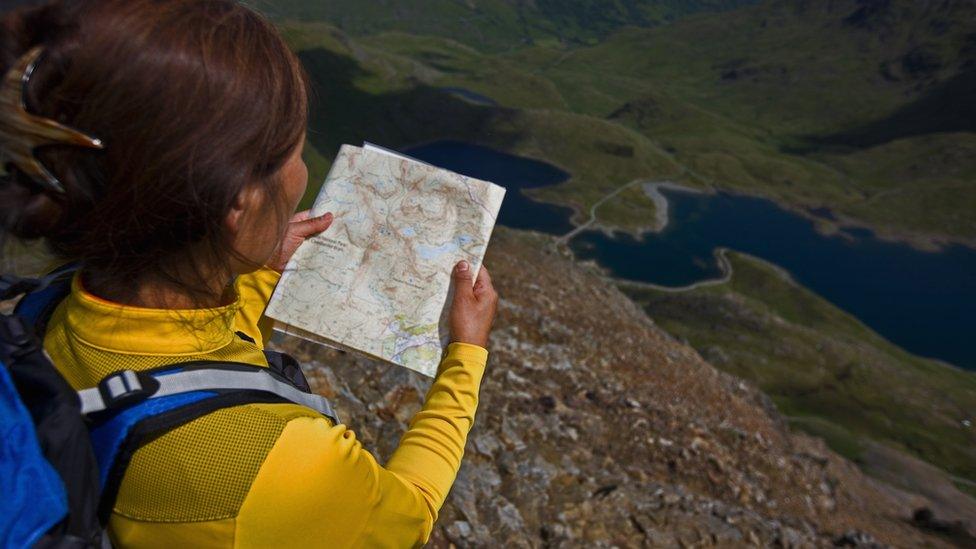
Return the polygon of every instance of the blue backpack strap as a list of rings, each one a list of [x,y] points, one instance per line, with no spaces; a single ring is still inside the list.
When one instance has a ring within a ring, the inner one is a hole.
[[[171,430],[216,410],[247,402],[231,402],[227,399],[218,399],[215,392],[198,392],[147,400],[101,418],[93,420],[90,435],[98,464],[101,497],[98,509],[99,520],[107,524],[116,500],[120,486],[132,457],[139,448]]]
[[[338,425],[338,421],[325,397],[310,394],[306,387],[300,387],[268,368],[246,364],[197,361],[142,372],[124,371],[108,375],[97,387],[78,392],[83,405],[98,411],[89,415],[91,422],[91,438],[97,459],[102,490],[99,517],[105,522],[110,517],[120,486],[132,457],[138,449],[172,429],[220,409],[250,403],[297,403],[311,406]],[[274,379],[270,384],[254,377]],[[194,390],[204,386],[207,390]]]

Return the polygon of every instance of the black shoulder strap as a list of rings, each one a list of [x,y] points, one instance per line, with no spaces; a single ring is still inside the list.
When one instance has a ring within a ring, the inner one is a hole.
[[[52,282],[57,279],[58,274],[55,272],[40,278],[21,277],[6,273],[0,275],[0,300],[5,300],[14,298],[22,295],[40,291],[46,288]]]
[[[78,264],[73,263],[58,268],[43,277],[36,279],[21,278],[8,275],[0,275],[0,295],[5,295],[7,299],[24,294],[14,310],[14,314],[23,318],[31,323],[35,333],[42,339],[46,331],[48,322],[52,314],[59,304],[70,294],[72,277],[78,269]]]
[[[298,361],[286,353],[278,352],[265,349],[264,353],[270,369],[274,374],[303,392],[311,393],[311,388]]]

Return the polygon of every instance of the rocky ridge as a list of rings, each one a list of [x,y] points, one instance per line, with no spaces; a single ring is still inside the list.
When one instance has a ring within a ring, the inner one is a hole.
[[[912,525],[912,512],[926,503],[864,476],[856,466],[831,452],[820,440],[790,433],[769,400],[753,386],[715,369],[692,349],[668,335],[611,284],[557,252],[548,237],[499,228],[486,259],[501,297],[476,424],[469,438],[461,471],[436,525],[430,546],[568,546],[619,547],[656,546],[940,546],[947,540]],[[390,367],[295,339],[278,339],[275,344],[303,361],[314,389],[333,399],[345,420],[381,462],[390,456],[412,415],[419,409],[430,380],[401,368]]]

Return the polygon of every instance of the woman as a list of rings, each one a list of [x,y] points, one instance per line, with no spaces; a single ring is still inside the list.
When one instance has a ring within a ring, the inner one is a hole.
[[[301,240],[328,228],[332,217],[291,216],[306,188],[307,171],[300,156],[306,125],[306,81],[297,60],[268,21],[230,0],[67,0],[5,16],[0,29],[0,74],[16,70],[34,50],[39,56],[22,92],[28,112],[78,131],[71,145],[64,141],[29,152],[45,140],[27,130],[0,132],[0,149],[10,161],[0,187],[0,214],[7,232],[23,238],[43,238],[62,259],[81,263],[70,295],[52,315],[43,343],[55,365],[76,390],[91,387],[107,374],[124,368],[142,370],[193,360],[237,361],[267,367],[262,348],[269,334],[262,312],[281,271]],[[358,443],[352,430],[294,404],[253,404],[223,409],[181,426],[138,450],[127,469],[108,527],[113,543],[125,546],[409,546],[425,542],[456,475],[468,431],[472,425],[487,356],[485,346],[498,299],[486,270],[474,274],[463,261],[454,270],[457,292],[451,311],[452,342],[422,408],[384,468]],[[19,105],[0,104],[0,121],[17,120]]]

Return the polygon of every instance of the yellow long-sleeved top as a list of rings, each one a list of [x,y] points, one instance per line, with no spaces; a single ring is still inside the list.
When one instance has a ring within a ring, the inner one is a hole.
[[[314,411],[291,404],[250,404],[217,411],[172,430],[136,452],[124,477],[110,522],[111,539],[116,545],[148,547],[264,546],[400,547],[425,543],[459,468],[465,442],[474,418],[488,351],[475,345],[451,344],[424,402],[385,467],[381,466],[345,425],[335,425]],[[190,360],[227,360],[267,366],[262,350],[268,334],[262,314],[279,274],[266,269],[239,277],[235,285],[239,299],[231,305],[212,309],[170,310],[129,307],[105,301],[85,291],[76,276],[70,296],[54,311],[43,343],[56,366],[76,389],[92,387],[106,374],[125,368],[140,370]],[[239,330],[256,340],[252,344],[234,334]]]

